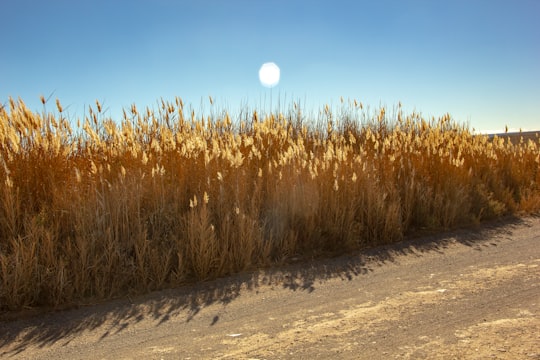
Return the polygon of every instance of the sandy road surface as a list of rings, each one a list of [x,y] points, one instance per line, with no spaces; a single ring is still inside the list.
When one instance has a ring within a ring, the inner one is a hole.
[[[362,359],[394,358],[487,359],[540,359],[540,217],[504,221],[477,229],[461,230],[381,248],[359,255],[293,265],[278,269],[240,275],[186,288],[155,293],[148,296],[0,323],[0,357],[10,359],[315,359],[321,358]]]

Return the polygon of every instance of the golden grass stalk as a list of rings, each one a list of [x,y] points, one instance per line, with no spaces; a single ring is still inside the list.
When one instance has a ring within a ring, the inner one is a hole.
[[[425,119],[419,113],[403,114],[400,105],[393,113],[384,108],[372,112],[359,101],[344,101],[337,111],[326,105],[317,118],[308,120],[296,103],[287,114],[271,114],[263,119],[257,111],[236,119],[225,112],[211,117],[198,116],[178,99],[173,103],[162,101],[158,110],[139,111],[134,104],[118,122],[103,118],[100,102],[73,131],[58,100],[56,114],[35,114],[20,100],[10,99],[8,108],[0,108],[0,310],[13,310],[28,306],[54,306],[153,290],[285,261],[293,257],[343,253],[398,240],[420,229],[443,229],[513,213],[538,211],[540,207],[540,145],[538,137],[519,140],[475,135],[446,115],[438,119]]]

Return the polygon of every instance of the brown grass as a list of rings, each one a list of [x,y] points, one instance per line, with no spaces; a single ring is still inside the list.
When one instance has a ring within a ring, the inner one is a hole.
[[[334,115],[328,106],[310,124],[296,106],[287,114],[262,118],[256,113],[233,120],[226,114],[204,118],[186,110],[179,98],[173,103],[163,102],[157,111],[139,112],[134,105],[118,123],[104,117],[98,103],[81,125],[72,130],[59,101],[56,115],[31,112],[20,99],[0,111],[0,310],[14,310],[26,307],[64,305],[143,292],[218,277],[251,268],[282,262],[292,257],[336,254],[400,240],[404,235],[419,229],[442,229],[522,211],[533,212],[540,210],[539,137],[521,141],[472,135],[466,127],[454,123],[449,116],[427,120],[415,113],[406,115],[398,108],[390,118],[383,107],[373,115],[355,100]]]

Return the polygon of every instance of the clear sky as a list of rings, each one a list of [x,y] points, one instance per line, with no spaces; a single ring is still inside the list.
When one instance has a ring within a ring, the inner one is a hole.
[[[338,105],[340,97],[355,99],[376,109],[381,104],[391,107],[401,101],[406,111],[416,110],[427,116],[439,116],[448,112],[458,121],[480,130],[502,130],[506,124],[511,128],[540,129],[540,0],[371,0],[367,1],[223,0],[178,1],[168,0],[87,0],[1,0],[0,102],[5,104],[9,96],[22,98],[32,110],[41,111],[40,95],[51,98],[46,110],[55,110],[54,99],[58,97],[72,118],[83,116],[86,107],[99,99],[114,119],[134,102],[140,108],[156,105],[158,99],[172,100],[178,95],[197,110],[209,110],[208,95],[213,96],[218,107],[234,110],[247,105],[254,109],[268,102],[270,90],[260,86],[258,71],[263,62],[274,61],[281,69],[281,81],[272,91],[272,99],[300,100],[312,112],[326,103]]]

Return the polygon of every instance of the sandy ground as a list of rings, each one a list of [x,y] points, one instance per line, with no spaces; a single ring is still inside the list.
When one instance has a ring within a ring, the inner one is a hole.
[[[409,241],[350,256],[320,261],[304,262],[275,269],[253,272],[183,288],[158,292],[143,297],[119,300],[81,308],[0,322],[0,357],[10,359],[372,359],[540,359],[540,217],[500,221],[474,229],[466,229]]]

